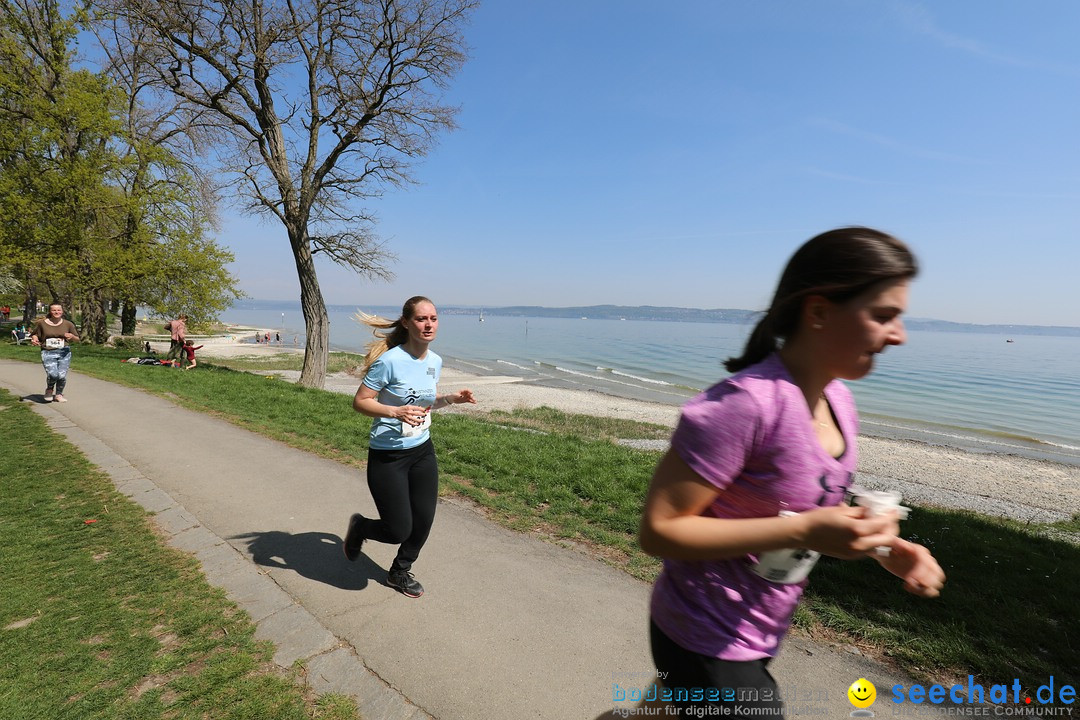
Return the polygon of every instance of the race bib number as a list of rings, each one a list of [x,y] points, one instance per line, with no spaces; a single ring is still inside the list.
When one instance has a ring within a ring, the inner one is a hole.
[[[44,346],[48,349],[62,349],[65,345],[65,340],[61,338],[46,338]]]
[[[794,584],[803,581],[809,574],[821,556],[819,552],[797,548],[771,551],[760,554],[757,563],[751,566],[751,570],[756,574],[765,579],[778,584]],[[789,517],[797,514],[789,511],[782,511],[778,514],[782,517]]]
[[[780,584],[797,584],[806,578],[820,557],[820,553],[811,550],[801,549],[784,549],[761,554],[758,563],[751,568],[754,573],[772,582]]]
[[[402,437],[415,437],[421,434],[430,428],[431,424],[431,413],[429,408],[420,425],[414,426],[402,421]]]

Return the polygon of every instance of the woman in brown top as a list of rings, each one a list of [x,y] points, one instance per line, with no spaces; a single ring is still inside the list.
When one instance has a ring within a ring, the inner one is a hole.
[[[73,323],[63,318],[64,311],[61,303],[52,303],[49,307],[48,315],[36,321],[31,332],[31,341],[33,345],[41,347],[42,362],[47,376],[47,386],[44,396],[44,401],[66,402],[63,394],[66,384],[66,376],[70,366],[71,356],[70,342],[76,342],[80,339]]]

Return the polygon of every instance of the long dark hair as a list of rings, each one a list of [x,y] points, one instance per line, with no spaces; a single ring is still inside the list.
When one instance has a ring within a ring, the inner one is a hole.
[[[361,369],[361,375],[365,375],[375,361],[385,352],[390,349],[406,342],[409,336],[406,324],[414,315],[416,306],[423,302],[434,304],[431,300],[423,296],[415,296],[410,298],[404,303],[401,314],[398,319],[391,321],[383,318],[358,311],[354,316],[359,322],[372,328],[376,339],[369,343],[366,347],[367,351]]]
[[[828,231],[812,238],[799,248],[788,262],[781,277],[770,307],[754,329],[741,356],[729,358],[724,364],[728,371],[736,372],[763,360],[778,348],[778,340],[790,338],[798,329],[804,299],[812,295],[819,295],[834,303],[843,303],[859,295],[879,282],[914,278],[918,270],[915,256],[904,243],[888,234],[867,227],[846,227]]]

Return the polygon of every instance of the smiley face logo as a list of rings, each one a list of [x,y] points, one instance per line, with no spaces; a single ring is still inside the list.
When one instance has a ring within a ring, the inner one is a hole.
[[[848,688],[848,697],[851,704],[857,708],[864,709],[872,705],[876,699],[876,688],[871,682],[864,678],[860,678]]]

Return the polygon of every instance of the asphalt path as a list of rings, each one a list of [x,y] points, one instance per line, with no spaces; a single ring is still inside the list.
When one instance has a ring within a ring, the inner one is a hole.
[[[420,599],[409,599],[386,586],[386,573],[396,548],[369,542],[357,563],[345,561],[340,545],[350,513],[376,514],[361,469],[312,455],[148,393],[71,372],[64,403],[43,403],[44,375],[41,365],[0,359],[0,386],[20,397],[112,477],[118,488],[151,512],[171,544],[196,555],[211,583],[221,586],[258,624],[258,636],[276,643],[275,661],[286,667],[300,661],[314,690],[355,696],[365,719],[431,717],[443,719],[594,718],[615,708],[627,716],[651,716],[657,709],[633,704],[634,693],[647,690],[655,674],[647,643],[649,586],[577,549],[502,528],[463,502],[441,499],[431,536],[413,570],[427,591]],[[847,688],[860,677],[870,679],[883,699],[892,685],[912,681],[854,652],[791,636],[771,666],[792,716],[846,717],[855,709],[848,701]],[[366,432],[367,420],[357,415],[356,432]],[[169,371],[132,366],[132,372]],[[437,416],[432,431],[438,444]]]

